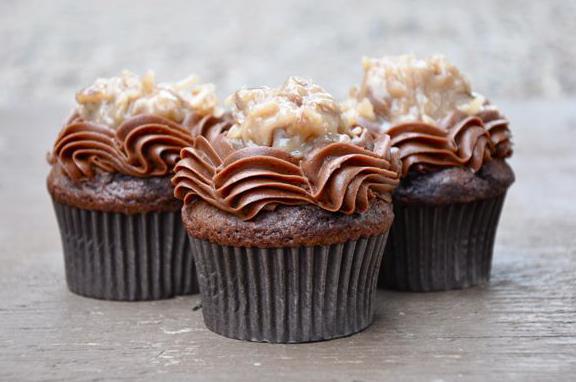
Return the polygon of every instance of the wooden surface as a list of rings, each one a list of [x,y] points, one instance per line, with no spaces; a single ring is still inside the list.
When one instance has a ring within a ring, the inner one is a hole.
[[[499,103],[512,120],[516,153],[510,162],[518,175],[506,202],[497,239],[492,282],[487,286],[453,292],[416,294],[380,291],[373,325],[358,335],[328,342],[297,345],[273,345],[242,342],[221,337],[208,331],[202,323],[201,311],[192,311],[198,296],[156,302],[128,303],[96,301],[73,295],[66,289],[58,228],[44,184],[48,168],[44,158],[67,111],[61,107],[0,110],[0,381],[99,381],[103,380],[140,381],[252,381],[263,380],[286,381],[429,381],[576,380],[576,100]]]

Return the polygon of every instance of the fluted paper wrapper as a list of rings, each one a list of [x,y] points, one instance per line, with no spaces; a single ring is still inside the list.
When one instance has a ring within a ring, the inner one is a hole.
[[[119,213],[92,211],[56,203],[53,203],[60,229],[65,259],[66,277],[69,289],[76,294],[99,299],[132,301],[160,299],[186,294],[194,293],[198,290],[194,264],[187,235],[180,218],[180,211],[170,212],[152,212],[143,214],[129,215]]]
[[[378,286],[399,290],[422,292],[461,289],[485,283],[490,279],[493,250],[498,223],[505,197],[505,194],[497,197],[467,203],[436,206],[411,205],[394,202],[395,217],[385,251]]]
[[[214,332],[232,338],[253,341],[279,343],[293,343],[326,340],[349,335],[365,329],[373,321],[374,301],[379,269],[387,234],[329,246],[304,246],[292,248],[251,248],[224,246],[190,237],[197,267],[205,325]]]

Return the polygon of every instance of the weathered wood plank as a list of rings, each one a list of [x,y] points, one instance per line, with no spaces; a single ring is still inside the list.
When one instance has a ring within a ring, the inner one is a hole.
[[[329,342],[297,345],[266,345],[229,340],[211,333],[203,325],[200,311],[191,311],[197,296],[155,302],[133,303],[104,302],[77,297],[66,291],[58,232],[44,184],[47,167],[43,158],[65,113],[60,109],[26,112],[0,109],[0,380],[85,381],[116,380],[191,380],[214,381],[256,380],[303,381],[380,381],[386,379],[397,381],[575,380],[576,362],[576,205],[573,201],[576,188],[576,101],[567,100],[560,102],[533,101],[503,105],[513,122],[517,150],[512,162],[519,178],[509,194],[498,236],[492,283],[484,287],[444,293],[414,294],[383,291],[379,293],[375,323],[367,330],[355,336]]]

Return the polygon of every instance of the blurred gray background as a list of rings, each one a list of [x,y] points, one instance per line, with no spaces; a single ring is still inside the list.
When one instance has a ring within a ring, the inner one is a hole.
[[[220,96],[224,97],[240,86],[278,85],[289,75],[298,75],[314,79],[338,97],[345,97],[350,86],[360,81],[362,72],[360,62],[362,55],[376,56],[413,52],[420,56],[443,52],[472,79],[474,89],[496,99],[557,98],[576,95],[576,0],[521,1],[427,1],[423,0],[287,1],[256,0],[238,1],[202,1],[168,0],[156,1],[0,0],[0,106],[51,104],[72,105],[75,91],[91,83],[96,77],[116,75],[125,68],[142,74],[148,67],[155,70],[159,81],[175,80],[195,72],[204,81],[216,82]]]

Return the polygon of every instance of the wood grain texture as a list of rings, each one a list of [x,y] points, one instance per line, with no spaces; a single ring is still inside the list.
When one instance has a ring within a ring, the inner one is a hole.
[[[199,296],[181,297],[172,300],[137,303],[104,302],[75,296],[66,290],[61,249],[55,217],[45,187],[45,179],[48,169],[44,157],[66,113],[62,108],[0,110],[0,381],[108,381],[247,381],[266,380],[289,381],[461,381],[512,380],[517,381],[574,380],[576,371],[576,205],[576,100],[501,103],[512,121],[516,151],[511,163],[518,177],[506,201],[497,240],[492,281],[489,285],[462,291],[422,294],[382,291],[378,292],[376,315],[373,325],[358,335],[328,342],[297,345],[273,345],[242,342],[214,335],[205,328],[199,310],[193,311]]]

